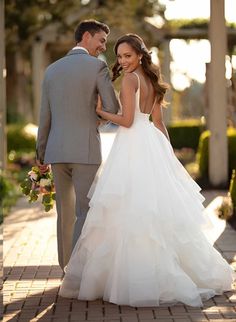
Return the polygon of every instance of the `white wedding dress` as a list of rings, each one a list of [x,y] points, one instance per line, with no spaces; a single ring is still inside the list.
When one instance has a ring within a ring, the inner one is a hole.
[[[134,122],[130,128],[120,127],[110,153],[97,183],[90,202],[90,209],[81,235],[74,249],[70,260],[66,268],[64,278],[59,293],[63,297],[75,298],[83,300],[93,300],[101,298],[107,301],[121,305],[140,306],[148,306],[169,305],[180,302],[193,306],[202,306],[202,301],[230,289],[234,276],[233,270],[212,245],[208,238],[208,231],[210,236],[211,224],[203,213],[204,208],[202,204],[204,197],[199,193],[200,188],[192,179],[175,156],[172,148],[165,135],[149,121],[149,115],[141,112],[139,106],[140,87],[136,93],[136,104]]]

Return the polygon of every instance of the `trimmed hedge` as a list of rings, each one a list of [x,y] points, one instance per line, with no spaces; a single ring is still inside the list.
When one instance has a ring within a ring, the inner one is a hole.
[[[234,169],[232,173],[232,177],[231,178],[229,192],[232,200],[234,213],[235,217],[236,215],[236,169]]]
[[[191,148],[197,151],[200,136],[204,129],[204,125],[202,124],[200,120],[182,120],[180,121],[176,121],[172,123],[168,126],[168,131],[170,138],[171,143],[174,149]]]
[[[23,130],[25,126],[26,125],[18,124],[12,124],[7,126],[7,146],[8,152],[13,151],[11,150],[18,151],[31,151],[35,150],[36,142],[35,138],[32,136],[27,135]]]
[[[199,169],[201,177],[205,176],[208,177],[208,160],[209,156],[208,151],[209,143],[210,131],[208,130],[202,133],[200,137],[198,150],[197,155],[197,162],[199,166]],[[227,129],[228,145],[228,160],[229,174],[230,176],[234,168],[235,170],[236,168],[236,129],[231,127]]]
[[[198,146],[200,136],[204,128],[200,120],[182,120],[180,121],[176,121],[171,124],[168,128],[168,132],[170,137],[171,143],[174,149],[191,148],[196,151]],[[12,124],[7,126],[7,138],[8,152],[13,151],[11,150],[18,151],[34,151],[36,143],[35,138],[26,134],[23,130],[25,126],[24,124]]]
[[[231,197],[233,205],[233,214],[231,218],[229,218],[229,222],[234,229],[236,230],[236,169],[234,169],[232,173],[232,175],[230,183],[229,193]]]

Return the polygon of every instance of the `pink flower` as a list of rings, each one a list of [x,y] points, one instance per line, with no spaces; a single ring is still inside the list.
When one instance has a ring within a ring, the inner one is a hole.
[[[28,172],[28,176],[29,175],[31,180],[37,181],[38,179],[38,174],[31,170],[31,171]]]

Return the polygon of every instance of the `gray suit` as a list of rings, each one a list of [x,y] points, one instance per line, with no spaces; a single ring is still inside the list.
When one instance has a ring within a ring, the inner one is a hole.
[[[88,208],[87,193],[101,161],[100,136],[97,129],[98,118],[95,110],[99,93],[102,101],[103,109],[116,114],[119,106],[109,75],[107,65],[102,61],[89,55],[84,50],[76,49],[70,51],[67,55],[49,66],[45,73],[42,90],[42,99],[38,134],[36,150],[37,158],[47,164],[52,164],[56,188],[58,221],[57,225],[58,233],[58,254],[60,267],[64,268],[68,261],[74,244],[78,238],[84,222]]]

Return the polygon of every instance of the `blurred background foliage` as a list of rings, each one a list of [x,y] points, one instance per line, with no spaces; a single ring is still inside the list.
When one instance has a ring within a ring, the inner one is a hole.
[[[128,31],[145,35],[144,18],[152,16],[157,13],[164,18],[164,6],[160,4],[158,0],[108,0],[94,0],[90,1],[70,0],[64,1],[54,0],[11,0],[6,3],[5,17],[6,23],[6,44],[7,50],[11,50],[15,51],[17,49],[25,51],[30,47],[34,38],[38,31],[50,24],[55,23],[59,23],[58,28],[58,34],[74,29],[79,20],[87,18],[93,18],[104,22],[112,28],[118,28],[122,34]],[[74,16],[79,18],[73,21]]]

